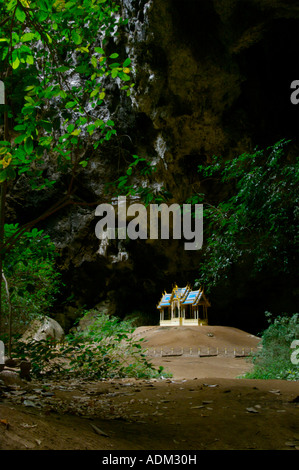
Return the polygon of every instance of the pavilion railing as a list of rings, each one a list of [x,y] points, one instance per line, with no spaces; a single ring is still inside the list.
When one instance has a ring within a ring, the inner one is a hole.
[[[180,357],[178,356],[199,357],[225,356],[230,357],[248,357],[253,355],[257,348],[241,347],[237,347],[235,348],[230,346],[228,347],[219,348],[211,347],[182,347],[170,348],[164,347],[148,348],[146,351],[147,356],[152,357]]]

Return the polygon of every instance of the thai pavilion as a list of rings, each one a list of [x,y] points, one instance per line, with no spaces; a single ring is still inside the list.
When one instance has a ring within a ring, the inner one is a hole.
[[[208,324],[207,308],[211,305],[210,304],[204,293],[203,289],[193,290],[188,285],[180,289],[176,284],[175,286],[170,294],[164,293],[157,307],[160,312],[160,326],[171,326],[186,325],[191,326]]]

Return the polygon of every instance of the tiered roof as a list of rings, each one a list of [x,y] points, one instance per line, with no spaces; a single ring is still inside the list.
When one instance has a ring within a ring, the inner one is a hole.
[[[164,307],[166,306],[170,306],[171,298],[172,294],[169,294],[165,293],[162,297],[162,298],[158,306],[158,308]]]
[[[168,293],[164,292],[160,301],[156,308],[160,309],[164,307],[170,306],[173,300],[178,300],[181,305],[189,305],[196,306],[201,301],[205,301],[209,306],[209,303],[204,295],[203,289],[199,288],[200,289],[192,291],[189,285],[185,286],[187,287],[179,288],[176,284],[172,291],[172,293]]]

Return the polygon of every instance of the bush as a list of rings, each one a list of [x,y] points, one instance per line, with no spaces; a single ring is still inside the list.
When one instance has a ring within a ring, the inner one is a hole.
[[[31,231],[25,232],[22,236],[6,255],[3,264],[3,269],[7,282],[7,286],[2,282],[3,314],[3,334],[8,333],[9,311],[12,310],[12,330],[14,334],[22,334],[30,321],[40,315],[46,314],[53,304],[60,287],[60,276],[57,272],[55,264],[56,254],[55,246],[48,236],[42,231],[35,228]],[[6,224],[4,228],[5,232],[5,240],[7,240],[18,230],[18,224]]]
[[[294,340],[299,339],[299,314],[297,313],[291,316],[279,316],[273,319],[271,313],[265,312],[268,318],[269,324],[268,328],[262,333],[261,349],[253,358],[254,369],[253,372],[246,374],[244,378],[263,379],[272,379],[295,380],[299,380],[299,364],[292,364],[291,357],[292,351],[291,345]]]
[[[68,376],[73,375],[93,379],[97,378],[130,377],[142,378],[157,377],[162,375],[163,368],[156,369],[146,360],[146,352],[142,347],[142,340],[135,340],[132,336],[134,329],[129,321],[121,321],[117,318],[98,313],[92,324],[82,331],[75,331],[66,335],[63,343],[55,344],[51,341],[30,342],[26,344],[18,342],[14,355],[32,361],[32,373],[38,377],[48,374],[55,374],[59,373]],[[84,316],[96,315],[94,311],[85,311]]]
[[[251,154],[246,153],[227,161],[221,157],[214,157],[212,164],[198,166],[203,182],[210,180],[214,186],[205,194],[198,194],[190,199],[190,203],[203,203],[205,224],[203,260],[200,266],[198,283],[206,285],[208,289],[226,280],[228,284],[236,266],[245,266],[248,277],[267,276],[283,276],[291,281],[297,277],[298,255],[298,229],[299,213],[298,209],[299,197],[298,185],[299,165],[299,158],[291,160],[288,156],[287,151],[289,142],[283,140],[264,150],[257,150]]]

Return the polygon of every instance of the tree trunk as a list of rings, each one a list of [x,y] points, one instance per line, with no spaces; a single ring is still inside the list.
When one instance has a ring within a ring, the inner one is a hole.
[[[4,272],[3,271],[3,254],[4,234],[5,212],[5,208],[6,194],[7,184],[5,180],[1,185],[0,207],[0,273]],[[2,275],[0,275],[0,336],[2,332],[2,321],[3,317],[2,304]]]
[[[4,254],[3,252],[4,238],[5,210],[6,199],[7,187],[7,181],[5,181],[1,184],[0,207],[0,273],[4,272],[3,271],[3,262]],[[10,139],[9,127],[8,114],[7,110],[5,110],[4,115],[4,140],[9,141]],[[0,336],[2,332],[3,309],[2,308],[2,275],[0,275]],[[7,93],[6,88],[4,93],[5,99],[5,105],[7,105]]]
[[[3,271],[2,270],[2,274],[1,278],[4,280],[7,298],[7,300],[9,308],[9,317],[8,321],[9,329],[8,335],[9,333],[8,346],[8,357],[11,358],[11,354],[12,336],[12,307],[9,289],[9,286],[7,280]]]

